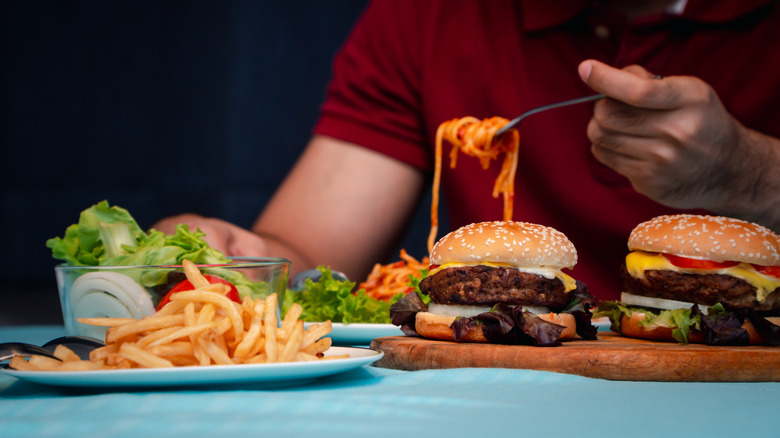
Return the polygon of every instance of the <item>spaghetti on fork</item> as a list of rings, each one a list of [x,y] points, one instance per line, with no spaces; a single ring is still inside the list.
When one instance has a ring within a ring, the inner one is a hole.
[[[488,169],[491,160],[497,160],[503,154],[504,159],[494,185],[492,195],[495,199],[502,193],[504,202],[503,220],[507,221],[512,220],[514,192],[514,181],[517,167],[519,143],[519,132],[513,129],[496,138],[495,133],[510,121],[500,117],[493,117],[481,120],[474,117],[468,116],[443,122],[437,130],[435,148],[435,161],[431,213],[431,228],[428,240],[428,250],[431,251],[438,232],[438,209],[442,162],[442,150],[444,139],[453,146],[450,152],[450,168],[455,169],[459,152],[478,158],[483,169]]]

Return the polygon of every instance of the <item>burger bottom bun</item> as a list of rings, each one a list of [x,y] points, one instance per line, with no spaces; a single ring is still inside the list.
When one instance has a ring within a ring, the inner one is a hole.
[[[450,327],[457,317],[449,316],[439,315],[428,312],[420,312],[416,314],[415,326],[415,330],[420,336],[431,339],[450,341],[456,341],[453,330]],[[469,330],[466,334],[460,341],[463,342],[488,342],[484,336],[480,327]]]
[[[419,336],[431,339],[450,341],[456,341],[453,330],[450,327],[457,317],[453,316],[447,316],[439,315],[428,312],[420,312],[416,314],[415,329]],[[576,338],[576,321],[573,315],[564,313],[560,314],[550,313],[538,315],[542,319],[566,327],[557,340],[562,341]],[[485,337],[480,326],[468,331],[465,336],[460,339],[459,342],[489,342]]]
[[[565,327],[558,339],[562,341],[565,340],[575,339],[577,335],[576,330],[576,320],[573,314],[566,313],[546,313],[537,315],[542,319],[555,324],[560,325]]]
[[[623,335],[628,337],[669,342],[678,342],[672,335],[673,328],[662,326],[649,327],[641,326],[640,322],[645,318],[645,314],[640,312],[633,312],[631,317],[623,316],[620,323],[620,328]],[[741,327],[749,333],[749,344],[754,345],[761,345],[767,343],[765,338],[760,334],[756,330],[750,321],[745,320]],[[699,332],[690,332],[688,339],[689,343],[697,343],[701,344],[705,343],[703,334]],[[779,321],[772,320],[777,325]]]
[[[672,335],[673,329],[666,326],[641,326],[640,323],[645,317],[645,313],[633,312],[630,318],[624,315],[621,319],[620,324],[620,328],[622,335],[633,338],[670,342],[678,342]],[[704,343],[703,334],[691,332],[688,338],[689,343]]]

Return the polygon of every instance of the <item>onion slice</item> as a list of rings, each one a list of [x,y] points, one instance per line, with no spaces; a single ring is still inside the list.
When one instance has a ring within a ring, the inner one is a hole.
[[[444,304],[439,304],[431,302],[428,306],[428,312],[438,315],[447,316],[463,317],[468,318],[484,313],[489,312],[492,308],[488,306],[460,305]],[[535,314],[541,314],[550,313],[550,309],[542,306],[523,306],[523,310],[529,311]]]
[[[455,305],[439,304],[431,302],[428,306],[428,312],[438,315],[447,316],[464,317],[468,318],[490,311],[491,307],[487,306]]]
[[[659,298],[654,298],[637,295],[626,292],[621,292],[621,302],[627,305],[631,305],[665,310],[686,309],[690,309],[695,303]],[[705,316],[707,313],[707,307],[696,304]]]
[[[69,292],[69,299],[74,318],[111,317],[139,319],[154,313],[155,309],[149,293],[128,276],[115,272],[91,272],[78,277],[73,283]],[[94,337],[100,339],[104,337],[106,328],[84,324],[76,322],[75,327],[79,335]]]

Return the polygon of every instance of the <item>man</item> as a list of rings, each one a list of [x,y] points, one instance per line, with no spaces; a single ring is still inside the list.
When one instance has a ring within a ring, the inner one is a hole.
[[[567,234],[581,254],[573,275],[587,283],[596,297],[610,299],[619,296],[618,271],[630,230],[641,221],[680,209],[740,217],[780,231],[780,120],[775,107],[780,98],[780,64],[779,5],[775,0],[598,2],[570,0],[549,6],[547,2],[498,0],[489,2],[392,0],[372,2],[334,63],[334,74],[315,134],[301,158],[249,232],[217,219],[185,215],[164,220],[155,227],[165,230],[182,221],[201,228],[213,245],[232,255],[272,255],[289,257],[298,271],[324,263],[360,281],[397,240],[431,174],[434,130],[444,121],[463,116],[512,118],[530,108],[599,92],[609,97],[594,104],[565,107],[536,115],[522,122],[513,219],[552,226]],[[490,197],[500,162],[483,171],[471,157],[461,157],[455,169],[443,168],[442,187],[452,227],[502,217],[502,200]]]

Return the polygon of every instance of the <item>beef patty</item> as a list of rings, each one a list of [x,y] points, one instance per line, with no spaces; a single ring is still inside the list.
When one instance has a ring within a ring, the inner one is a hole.
[[[540,275],[521,271],[512,268],[480,266],[467,266],[445,269],[423,279],[419,286],[422,292],[429,295],[434,303],[442,304],[479,305],[490,305],[501,303],[512,305],[544,306],[554,309],[559,309],[566,305],[570,299],[561,281],[557,278],[548,279]]]
[[[630,277],[624,265],[622,271],[624,290],[637,295],[689,302],[708,306],[720,303],[727,309],[751,309],[760,311],[773,310],[780,310],[780,294],[777,290],[769,294],[766,300],[762,303],[757,300],[756,289],[746,281],[729,275],[682,273],[664,270],[646,270],[643,278]]]

